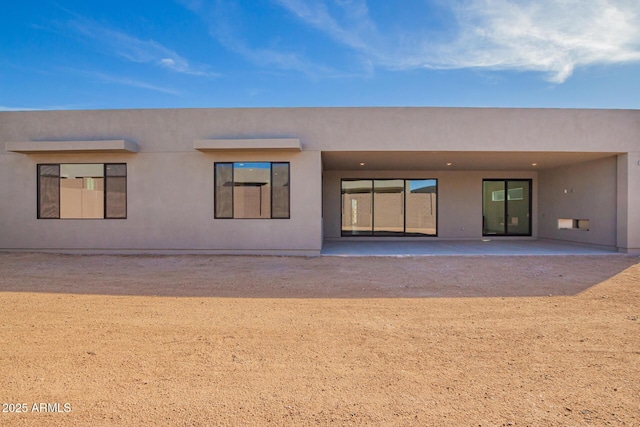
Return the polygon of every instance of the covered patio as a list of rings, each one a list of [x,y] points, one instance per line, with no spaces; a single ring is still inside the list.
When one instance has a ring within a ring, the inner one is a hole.
[[[614,152],[576,151],[382,151],[323,151],[323,240],[322,255],[339,256],[504,255],[600,255],[629,251],[624,232],[628,212],[625,182],[624,155]]]

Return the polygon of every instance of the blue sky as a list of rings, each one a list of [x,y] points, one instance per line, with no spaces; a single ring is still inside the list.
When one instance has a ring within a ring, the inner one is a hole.
[[[222,107],[373,106],[442,106],[600,108],[640,108],[640,2],[636,0],[271,0],[122,0],[100,1],[85,0],[25,1],[3,4],[0,15],[0,110]]]

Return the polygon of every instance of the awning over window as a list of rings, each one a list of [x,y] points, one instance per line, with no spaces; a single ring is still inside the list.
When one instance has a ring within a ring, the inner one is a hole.
[[[113,153],[137,153],[139,149],[138,145],[134,142],[123,140],[91,140],[89,141],[35,141],[7,142],[4,148],[8,151],[27,154],[60,153],[98,153],[102,152]]]
[[[256,138],[254,139],[198,139],[194,140],[193,145],[194,149],[201,151],[261,151],[265,150],[270,151],[302,151],[302,146],[299,138]]]

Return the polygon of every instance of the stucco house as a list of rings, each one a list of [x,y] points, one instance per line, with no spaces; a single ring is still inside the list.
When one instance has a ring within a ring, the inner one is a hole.
[[[0,250],[123,253],[198,253],[318,255],[326,240],[471,239],[554,239],[602,246],[630,253],[640,253],[640,110],[619,110],[450,108],[260,108],[252,109],[186,109],[0,112]]]

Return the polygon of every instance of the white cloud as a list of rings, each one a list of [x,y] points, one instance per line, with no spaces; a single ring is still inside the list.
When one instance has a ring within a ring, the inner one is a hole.
[[[35,111],[42,110],[59,109],[57,108],[51,108],[47,107],[43,108],[23,107],[14,107],[4,106],[0,105],[0,111],[5,111],[9,112],[14,111]]]
[[[271,47],[261,47],[253,46],[245,40],[239,29],[236,21],[240,20],[242,12],[234,2],[220,1],[204,2],[200,0],[179,0],[183,5],[197,15],[208,25],[210,35],[227,49],[240,55],[255,64],[262,67],[275,67],[282,70],[295,70],[311,77],[328,76],[335,75],[335,71],[330,67],[315,63],[309,60],[302,54],[296,52],[281,50]]]
[[[371,39],[378,37],[375,26],[369,17],[368,8],[364,0],[335,1],[337,12],[333,17],[330,12],[327,3],[321,1],[289,0],[274,0],[280,5],[299,18],[314,27],[329,34],[334,39],[352,48],[375,53],[370,45]]]
[[[545,0],[533,2],[510,2],[506,0],[481,0],[466,5],[459,10],[457,15],[463,29],[458,40],[451,46],[443,46],[433,65],[425,62],[424,66],[445,67],[482,67],[498,69],[514,69],[546,72],[549,80],[558,83],[565,81],[577,67],[598,64],[610,64],[640,61],[640,3],[608,0],[564,0]],[[443,54],[444,48],[451,48],[449,54]]]
[[[0,111],[12,112],[13,111],[32,111],[55,110],[66,110],[78,108],[82,108],[84,106],[76,104],[70,105],[53,105],[37,107],[12,107],[8,106],[0,105]]]
[[[544,72],[549,81],[562,83],[579,67],[600,64],[614,64],[640,61],[640,2],[632,0],[463,0],[437,3],[442,7],[449,8],[457,20],[449,26],[456,29],[446,42],[432,40],[433,31],[426,28],[380,33],[371,18],[365,0],[273,0],[307,25],[325,33],[334,40],[361,55],[362,63],[395,70],[423,68],[445,69],[462,68],[479,68]]]
[[[170,87],[156,85],[148,82],[123,76],[116,75],[99,71],[68,67],[58,69],[66,73],[71,73],[87,77],[91,79],[104,83],[114,84],[138,88],[144,89],[177,96],[183,93]]]
[[[106,83],[111,83],[144,89],[167,94],[174,95],[181,95],[180,91],[170,88],[156,85],[139,80],[98,72],[92,72],[88,71],[84,72],[79,70],[77,71],[91,76]]]
[[[110,54],[117,56],[129,61],[139,63],[149,63],[179,73],[207,77],[217,77],[218,74],[208,71],[206,66],[194,66],[187,60],[172,50],[153,40],[143,40],[127,34],[121,31],[103,26],[87,19],[79,17],[69,23],[70,27],[80,34],[96,41]]]

